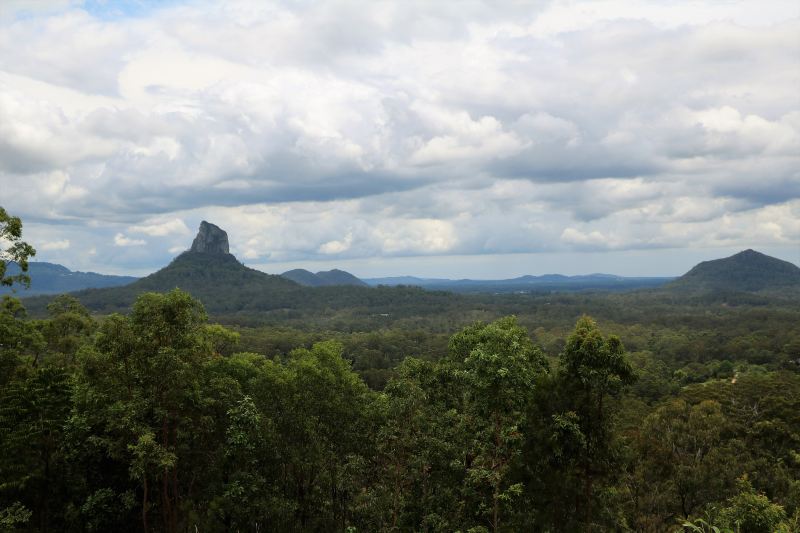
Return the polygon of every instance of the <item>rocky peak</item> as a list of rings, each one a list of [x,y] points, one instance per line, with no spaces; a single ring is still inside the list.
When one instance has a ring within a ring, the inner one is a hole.
[[[190,251],[194,252],[216,254],[229,254],[229,246],[227,233],[217,226],[206,221],[202,221],[199,228],[199,231],[192,244]]]

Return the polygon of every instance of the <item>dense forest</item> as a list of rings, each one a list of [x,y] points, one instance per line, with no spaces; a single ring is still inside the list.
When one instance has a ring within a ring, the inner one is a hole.
[[[210,316],[196,296],[182,290],[143,292],[122,313],[92,312],[73,294],[31,301],[44,312],[30,317],[22,301],[5,295],[0,308],[0,530],[7,531],[543,531],[681,531],[790,532],[800,530],[800,308],[789,295],[722,292],[672,295],[661,292],[457,296],[406,288],[321,287],[316,302],[302,302],[288,312],[226,312],[236,306],[223,301]],[[25,283],[24,277],[1,274],[5,285]]]

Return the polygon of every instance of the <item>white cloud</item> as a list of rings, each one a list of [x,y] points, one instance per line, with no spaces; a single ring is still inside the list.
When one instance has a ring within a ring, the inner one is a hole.
[[[344,239],[340,240],[334,240],[328,241],[319,246],[318,251],[323,254],[330,255],[343,253],[350,249],[353,239],[352,233],[348,233]]]
[[[65,250],[70,248],[70,239],[63,239],[63,240],[43,242],[43,243],[37,246],[37,248],[43,251]]]
[[[213,217],[230,233],[232,249],[246,259],[294,260],[450,254],[487,254],[598,249],[797,244],[796,203],[800,197],[800,101],[797,94],[800,18],[796,2],[637,1],[555,1],[531,6],[508,2],[430,3],[370,3],[208,2],[171,5],[132,17],[100,17],[91,5],[43,2],[31,9],[16,1],[0,17],[0,181],[7,210],[59,229],[58,238],[96,247],[96,260],[115,270],[160,264],[188,246],[194,224]],[[57,242],[42,228],[44,242]],[[143,235],[159,245],[144,247]],[[106,253],[110,245],[127,248]]]
[[[574,228],[569,227],[564,229],[561,235],[561,241],[569,245],[574,245],[580,248],[601,249],[612,248],[613,246],[611,239],[600,232],[595,230],[593,231],[584,232]]]
[[[146,245],[146,241],[139,239],[132,239],[127,237],[121,233],[117,233],[114,237],[114,245],[119,247],[140,246]]]
[[[143,233],[150,236],[161,237],[174,234],[183,235],[187,235],[191,233],[184,221],[178,218],[163,220],[150,220],[140,225],[136,225],[129,227],[129,231],[135,233]]]

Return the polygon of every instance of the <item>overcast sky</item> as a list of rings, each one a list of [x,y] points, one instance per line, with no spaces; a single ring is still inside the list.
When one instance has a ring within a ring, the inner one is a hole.
[[[216,223],[228,232],[233,253],[246,264],[273,273],[300,266],[315,270],[342,267],[362,276],[408,275],[492,278],[525,274],[606,272],[627,275],[677,275],[699,262],[751,247],[800,264],[800,4],[797,0],[585,1],[283,1],[2,1],[0,9],[0,206],[23,218],[25,238],[38,249],[37,260],[59,262],[73,269],[142,275],[156,270],[189,246],[201,219]]]

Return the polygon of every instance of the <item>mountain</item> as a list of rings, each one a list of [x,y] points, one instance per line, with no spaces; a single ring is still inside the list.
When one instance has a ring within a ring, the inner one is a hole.
[[[283,273],[281,276],[304,286],[315,287],[344,285],[353,286],[368,286],[368,284],[348,272],[336,269],[314,273],[304,269],[295,269]]]
[[[85,289],[71,294],[90,310],[101,313],[126,312],[139,294],[150,291],[164,292],[179,287],[200,300],[211,315],[218,317],[224,316],[242,323],[286,323],[291,320],[302,326],[312,319],[322,327],[331,327],[332,321],[346,321],[364,328],[383,327],[391,320],[410,320],[439,313],[444,309],[462,306],[462,298],[450,293],[423,290],[417,287],[391,287],[371,288],[362,283],[358,285],[328,285],[316,287],[305,287],[281,276],[267,274],[244,266],[230,253],[227,234],[217,226],[204,221],[190,249],[176,257],[169,265],[150,275],[125,286],[99,289]],[[33,296],[23,301],[31,316],[43,316],[52,296]],[[325,283],[359,280],[344,272],[335,270],[324,273],[320,279]]]
[[[322,280],[314,273],[304,269],[294,269],[282,273],[281,276],[294,282],[304,286],[315,287],[322,286],[323,284]]]
[[[368,286],[366,283],[352,274],[338,269],[333,269],[328,271],[321,271],[316,273],[317,277],[323,280],[325,286],[336,285]]]
[[[681,290],[713,290],[754,292],[764,290],[794,288],[800,288],[800,268],[791,263],[749,249],[726,258],[701,262],[675,281],[669,284],[667,288]]]
[[[134,282],[138,278],[127,276],[106,275],[90,272],[72,271],[62,265],[45,262],[29,262],[28,274],[31,279],[31,286],[27,289],[16,287],[17,296],[25,296],[43,294],[60,294],[88,288],[98,288],[122,286]],[[17,263],[10,263],[9,268],[9,274],[15,275],[20,271]],[[12,289],[8,287],[0,287],[0,295],[12,293]]]
[[[515,293],[564,291],[569,292],[589,290],[612,291],[623,291],[642,288],[652,288],[662,286],[675,278],[663,277],[624,277],[607,274],[595,274],[572,276],[567,276],[556,274],[548,274],[539,276],[527,275],[511,279],[489,280],[422,278],[407,276],[365,279],[370,286],[385,285],[389,286],[404,285],[420,286],[430,290],[442,290],[466,293]]]
[[[283,306],[301,287],[295,283],[279,276],[267,274],[244,266],[230,253],[227,233],[216,225],[203,221],[190,249],[176,257],[169,265],[156,272],[122,287],[83,290],[73,294],[88,308],[97,311],[116,311],[128,308],[139,293],[151,291],[164,292],[177,287],[187,291],[204,303],[207,309],[217,312],[239,311],[259,300],[271,308]],[[28,305],[35,310],[39,302],[32,299]]]

